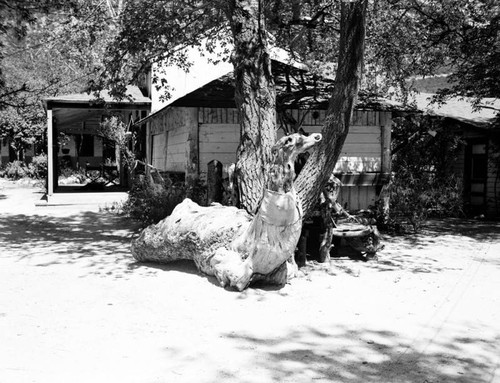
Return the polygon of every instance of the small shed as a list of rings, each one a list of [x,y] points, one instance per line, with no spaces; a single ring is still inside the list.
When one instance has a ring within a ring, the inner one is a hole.
[[[454,166],[454,173],[463,180],[464,194],[464,207],[466,212],[472,216],[483,215],[490,217],[500,217],[500,122],[498,115],[500,108],[500,99],[483,99],[481,105],[474,107],[471,99],[465,98],[453,98],[442,104],[434,104],[430,102],[434,94],[426,93],[421,93],[414,98],[418,109],[431,116],[435,116],[443,119],[443,124],[464,139],[458,160]]]
[[[207,164],[214,159],[226,165],[236,162],[236,153],[240,140],[239,116],[234,101],[234,89],[232,72],[212,81],[185,95],[174,100],[142,121],[147,123],[147,155],[148,163],[165,172],[179,174],[188,177],[205,179],[207,171]],[[353,115],[352,124],[335,171],[343,184],[339,200],[346,207],[353,210],[366,208],[374,203],[391,170],[390,153],[391,127],[392,120],[391,113],[380,102],[378,107],[356,109]],[[277,127],[282,126],[284,120],[291,120],[300,123],[300,127],[307,133],[320,132],[326,116],[327,102],[316,101],[303,108],[300,104],[290,104],[278,110]],[[284,91],[278,72],[286,70],[286,65],[273,60],[273,71],[276,79],[278,100]],[[278,136],[283,135],[285,130],[279,129]]]
[[[103,119],[111,115],[120,115],[122,120],[127,124],[145,118],[149,113],[151,106],[150,98],[144,95],[138,87],[128,86],[126,92],[127,97],[121,100],[117,100],[104,91],[98,100],[93,94],[84,93],[64,95],[45,99],[44,104],[47,114],[47,149],[48,163],[47,194],[49,198],[58,188],[58,175],[61,164],[75,169],[84,168],[91,168],[98,169],[106,165],[115,166],[118,173],[123,173],[123,168],[120,163],[120,158],[113,143],[105,141],[99,134],[99,126]],[[61,143],[61,133],[65,137]],[[119,183],[123,183],[122,176]]]

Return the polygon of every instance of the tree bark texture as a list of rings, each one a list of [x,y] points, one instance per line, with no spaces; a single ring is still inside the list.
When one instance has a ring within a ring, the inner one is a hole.
[[[265,165],[269,162],[271,155],[271,148],[276,140],[276,121],[275,88],[274,81],[271,71],[271,61],[268,52],[268,46],[264,19],[263,0],[231,0],[228,9],[228,15],[234,39],[234,49],[232,60],[235,70],[235,101],[240,115],[241,139],[237,154],[237,160],[235,172],[237,179],[241,207],[246,209],[249,213],[254,214],[262,197],[265,181]]]
[[[341,183],[332,173],[321,193],[319,206],[322,222],[322,227],[323,231],[320,238],[319,258],[319,262],[330,262],[330,251],[332,247],[333,234],[335,226],[334,217],[339,215],[341,212],[341,208],[337,201],[338,195],[340,191]]]
[[[362,72],[366,24],[366,17],[368,0],[359,0],[341,3],[341,12],[339,52],[339,59],[334,87],[327,111],[327,115],[323,129],[323,141],[312,153],[295,182],[296,187],[303,204],[304,216],[308,215],[315,206],[322,190],[330,176],[340,155],[344,142],[349,130],[349,126]]]

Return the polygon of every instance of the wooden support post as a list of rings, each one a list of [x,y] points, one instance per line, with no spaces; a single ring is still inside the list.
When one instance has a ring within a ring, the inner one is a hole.
[[[390,188],[392,166],[391,165],[391,135],[392,117],[391,112],[380,112],[381,116],[380,120],[381,126],[381,140],[382,144],[381,165],[382,176],[386,177],[386,182],[377,192],[377,193],[383,202],[383,220],[387,221],[389,217],[390,197],[389,186]]]
[[[199,178],[199,124],[194,117],[188,127],[188,136],[187,155],[186,178],[186,184],[188,187],[188,197],[190,197],[190,193],[189,191],[191,188]]]
[[[146,126],[146,157],[146,163],[145,170],[146,178],[149,179],[150,171],[150,169],[148,165],[152,164],[152,142],[151,125],[152,121],[151,119],[147,121]]]
[[[55,178],[54,172],[55,168],[54,159],[54,149],[53,144],[54,146],[53,123],[53,113],[52,109],[47,109],[47,146],[48,144],[47,151],[47,168],[48,172],[47,177],[47,194],[48,198],[52,196],[54,192],[54,176]]]
[[[222,202],[223,196],[223,182],[222,175],[223,167],[222,163],[216,160],[213,160],[208,163],[207,184],[207,201],[209,205],[213,202]]]
[[[390,174],[391,170],[391,127],[392,123],[391,112],[380,112],[381,134],[381,169],[382,173]]]

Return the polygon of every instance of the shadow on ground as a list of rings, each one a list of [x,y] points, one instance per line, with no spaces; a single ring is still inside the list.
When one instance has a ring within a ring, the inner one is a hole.
[[[403,337],[395,331],[347,328],[333,323],[319,329],[312,326],[294,330],[273,336],[264,337],[241,333],[226,333],[221,336],[238,351],[237,356],[239,369],[233,369],[229,361],[213,360],[214,365],[220,366],[213,377],[203,376],[203,381],[252,383],[258,381],[289,382],[331,382],[354,383],[364,382],[403,383],[477,383],[492,382],[498,367],[496,359],[500,337],[493,339],[457,336],[444,339],[433,339],[431,347],[418,339]],[[213,357],[204,350],[185,356],[185,364],[195,360],[209,360]],[[167,348],[168,358],[177,358],[183,353],[179,350]],[[256,366],[247,370],[243,367],[245,363]],[[245,361],[248,355],[253,355],[253,359]]]
[[[427,222],[424,228],[423,235],[439,236],[452,234],[473,239],[479,241],[500,241],[500,221],[472,220],[457,219],[449,218],[451,219],[433,220]]]
[[[273,372],[273,381],[285,382],[295,380],[298,376],[309,377],[313,380],[348,382],[450,382],[477,383],[490,381],[495,369],[495,361],[490,358],[498,353],[497,346],[500,337],[489,340],[471,337],[458,337],[454,339],[442,341],[434,340],[432,351],[412,340],[401,338],[400,334],[388,331],[356,330],[333,326],[330,332],[311,327],[293,331],[281,337],[264,338],[240,334],[227,334],[228,337],[236,342],[241,350],[249,349],[259,349],[261,353],[261,361],[266,369]],[[470,353],[473,348],[476,352]]]
[[[119,277],[134,272],[134,260],[131,255],[129,247],[132,238],[138,230],[138,225],[132,221],[121,216],[108,213],[84,212],[78,215],[67,217],[59,217],[40,215],[2,215],[0,222],[0,257],[13,257],[17,259],[39,267],[48,267],[63,264],[80,264],[85,273]]]
[[[62,264],[84,263],[85,269],[90,273],[120,277],[136,272],[154,274],[158,272],[173,270],[191,273],[199,273],[192,262],[182,262],[166,265],[135,262],[130,253],[130,241],[140,230],[138,224],[122,216],[110,213],[84,212],[74,216],[64,217],[37,215],[3,215],[0,224],[0,244],[3,256],[10,255],[22,260],[27,260],[38,266],[48,266]],[[301,270],[307,279],[311,272],[325,272],[333,276],[341,273],[356,276],[360,268],[383,272],[400,271],[404,270],[414,273],[434,273],[460,268],[450,262],[441,262],[440,255],[457,251],[469,250],[472,254],[488,241],[500,241],[500,222],[452,220],[429,221],[425,229],[421,234],[402,236],[384,236],[385,250],[379,253],[378,259],[366,261],[343,258],[333,259],[330,265],[310,264]],[[493,259],[488,261],[500,266],[500,259]]]

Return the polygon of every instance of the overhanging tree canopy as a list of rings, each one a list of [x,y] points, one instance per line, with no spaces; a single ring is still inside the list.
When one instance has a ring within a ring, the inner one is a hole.
[[[478,3],[465,0],[453,0],[448,2],[411,0],[353,1],[324,1],[320,0],[266,1],[249,0],[215,1],[211,2],[179,0],[174,1],[138,0],[127,2],[120,19],[120,33],[108,51],[104,82],[119,91],[128,81],[136,79],[139,73],[154,62],[166,61],[187,68],[189,64],[182,48],[189,45],[200,46],[204,40],[209,50],[215,46],[214,41],[233,42],[235,49],[230,56],[236,71],[236,97],[242,117],[242,143],[240,147],[238,167],[244,207],[254,212],[261,194],[259,180],[273,139],[275,97],[268,63],[267,46],[272,43],[288,49],[292,56],[308,64],[312,71],[336,73],[336,93],[345,101],[344,112],[340,112],[342,101],[330,110],[338,115],[326,131],[342,133],[324,141],[321,151],[323,156],[327,147],[333,152],[340,149],[347,129],[340,127],[340,113],[348,112],[358,92],[349,85],[354,76],[366,92],[383,92],[395,83],[404,95],[412,87],[409,78],[447,71],[460,80],[446,92],[482,96],[495,92],[498,77],[494,64],[498,50],[487,49],[498,40],[498,7],[493,0],[485,0]],[[367,34],[366,48],[358,41],[349,39],[358,28]],[[324,181],[319,173],[319,183],[299,180],[300,189],[306,190],[313,183],[315,191]],[[327,172],[338,155],[333,154],[330,159],[317,168]],[[365,51],[363,79],[361,75],[362,67],[352,63],[361,58]],[[316,193],[304,192],[305,204],[316,197]],[[474,75],[462,76],[470,68],[474,68]],[[341,64],[345,57],[356,58]],[[482,82],[481,90],[477,86],[479,76]]]

